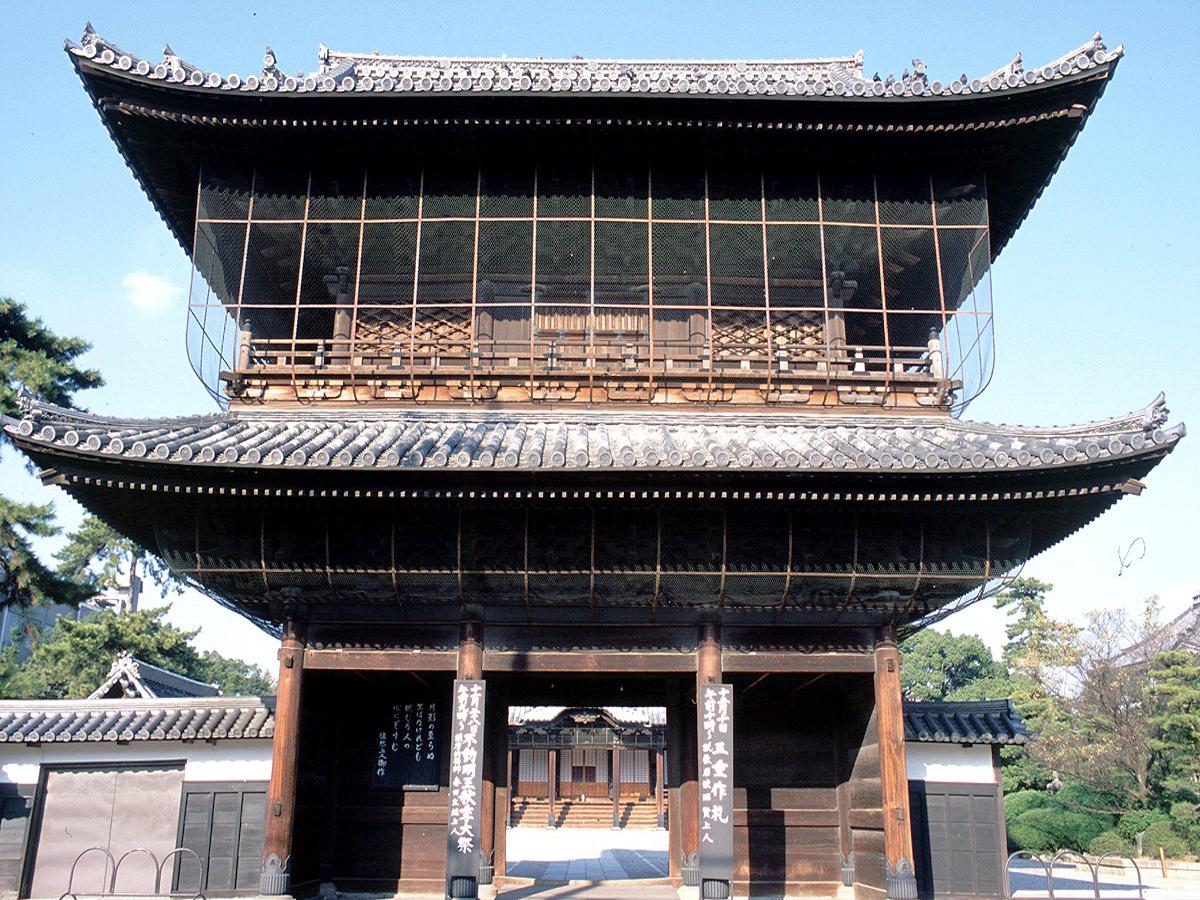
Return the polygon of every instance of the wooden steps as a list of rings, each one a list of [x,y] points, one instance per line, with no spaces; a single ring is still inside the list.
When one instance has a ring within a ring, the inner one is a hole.
[[[611,800],[600,798],[591,798],[584,800],[563,800],[556,803],[556,828],[611,828],[613,824]],[[652,830],[658,828],[657,811],[653,798],[638,800],[624,799],[620,806],[620,823],[622,828],[637,830]],[[511,827],[547,827],[549,809],[548,802],[543,798],[518,798],[513,804],[510,816]]]

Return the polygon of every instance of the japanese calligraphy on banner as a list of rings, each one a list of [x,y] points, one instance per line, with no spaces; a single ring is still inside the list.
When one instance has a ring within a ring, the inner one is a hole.
[[[380,721],[376,736],[374,783],[377,788],[397,789],[438,790],[440,765],[438,742],[439,724],[439,704],[433,702],[391,703]]]
[[[733,727],[733,686],[724,684],[703,684],[701,688],[699,708],[699,749],[700,827],[699,860],[701,881],[710,879],[731,882],[733,871]]]
[[[482,680],[455,680],[454,686],[450,756],[450,767],[447,875],[448,882],[457,877],[478,878],[480,860],[479,853],[480,811],[484,733],[484,707],[485,685]]]

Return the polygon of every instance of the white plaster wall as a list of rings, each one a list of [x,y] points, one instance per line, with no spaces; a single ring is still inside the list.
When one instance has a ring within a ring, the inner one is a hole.
[[[184,761],[184,781],[267,781],[270,777],[272,742],[269,738],[205,742],[159,741],[122,744],[105,741],[28,746],[20,743],[0,744],[0,783],[37,784],[40,765],[71,764],[88,764],[101,765]]]
[[[983,744],[964,746],[957,744],[935,743],[910,741],[905,744],[908,779],[946,783],[995,784],[991,746]]]

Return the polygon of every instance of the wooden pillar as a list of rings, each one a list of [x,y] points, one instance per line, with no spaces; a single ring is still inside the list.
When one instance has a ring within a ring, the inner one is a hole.
[[[657,821],[658,828],[663,828],[667,825],[664,818],[664,797],[665,753],[664,749],[660,748],[655,751],[655,797]]]
[[[700,627],[699,643],[697,653],[697,689],[704,684],[718,684],[722,682],[720,633],[719,626],[714,623],[706,623]]]
[[[507,700],[503,686],[489,683],[486,697],[485,732],[483,746],[483,776],[482,781],[480,852],[484,867],[490,862],[494,872],[496,859],[504,853],[507,794],[507,779],[501,767],[508,761],[507,738]],[[482,669],[482,653],[480,653],[480,666]]]
[[[548,815],[548,828],[554,828],[556,823],[556,803],[557,789],[558,757],[556,748],[550,748],[548,752],[547,785]]]
[[[620,799],[621,785],[621,751],[618,747],[611,750],[610,774],[612,786],[612,828],[618,830],[621,826]]]
[[[696,760],[695,724],[696,720],[692,688],[683,675],[671,680],[668,687],[666,736],[667,770],[666,800],[668,827],[668,875],[677,886],[681,883],[683,862],[696,853],[696,829],[686,827],[690,816],[694,823],[695,814],[690,811],[698,800]]]
[[[875,699],[879,751],[885,851],[887,866],[887,897],[891,900],[914,900],[917,896],[913,858],[900,681],[900,656],[897,646],[894,628],[889,627],[884,630],[875,648]]]
[[[853,887],[855,880],[852,833],[850,823],[850,770],[846,736],[847,722],[845,718],[835,718],[833,722],[833,733],[832,737],[834,750],[836,787],[835,794],[838,813],[839,847],[841,858],[841,879],[844,886]]]
[[[276,696],[272,765],[267,798],[267,811],[263,849],[263,866],[260,878],[260,895],[285,895],[290,891],[291,858],[296,801],[297,772],[300,726],[300,709],[304,647],[304,630],[302,624],[290,619],[285,624],[278,656],[280,663]]]
[[[698,704],[702,684],[719,683],[721,679],[721,656],[718,625],[708,623],[700,627],[697,651],[697,672],[694,686],[688,691],[681,721],[678,776],[680,780],[678,815],[681,847],[682,876],[685,884],[699,885],[700,813],[700,796],[698,776]]]
[[[460,624],[460,635],[457,662],[457,678],[478,680],[483,678],[483,628],[479,622],[467,621]]]

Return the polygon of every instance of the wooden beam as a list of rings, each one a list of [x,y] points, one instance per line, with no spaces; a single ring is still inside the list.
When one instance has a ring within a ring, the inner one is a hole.
[[[548,651],[489,651],[483,654],[483,672],[570,673],[690,673],[696,671],[697,655],[690,653],[632,653],[617,651],[598,651],[579,653]],[[304,667],[308,669],[378,671],[456,671],[458,655],[452,650],[384,649],[307,649],[304,654]],[[819,653],[745,652],[722,650],[721,669],[729,673],[816,673],[823,672],[874,673],[874,658],[868,653],[838,652]]]
[[[891,900],[915,900],[917,893],[914,870],[900,679],[900,657],[893,628],[887,628],[875,650],[875,679],[876,719],[878,728],[885,857],[887,865],[887,897]]]
[[[268,786],[262,869],[259,892],[263,895],[287,895],[290,891],[291,859],[296,802],[297,770],[300,724],[300,707],[304,650],[302,625],[289,619],[285,624],[278,657],[280,665],[277,685],[271,774]]]
[[[875,665],[873,657],[867,653],[839,652],[820,653],[748,652],[734,652],[726,650],[721,654],[721,669],[727,673],[740,672],[785,674],[790,673],[874,673]]]
[[[423,671],[455,672],[457,667],[457,653],[451,650],[443,651],[411,650],[351,650],[329,649],[315,650],[309,649],[304,652],[304,668],[320,670],[396,671],[400,672]]]

